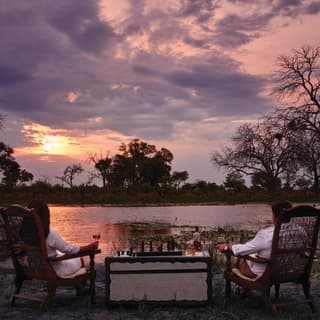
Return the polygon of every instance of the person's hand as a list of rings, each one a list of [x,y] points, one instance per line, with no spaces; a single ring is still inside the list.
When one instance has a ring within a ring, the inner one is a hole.
[[[228,243],[218,243],[216,246],[217,249],[221,252],[226,252],[227,250],[231,250],[231,243],[227,244]]]
[[[94,250],[98,249],[98,247],[99,241],[95,241],[85,246],[81,247],[80,246],[80,251]]]
[[[93,250],[94,250],[98,249],[99,241],[95,241],[93,242],[88,245],[88,249]]]

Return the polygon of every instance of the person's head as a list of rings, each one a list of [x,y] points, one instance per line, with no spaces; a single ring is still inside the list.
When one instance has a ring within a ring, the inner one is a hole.
[[[46,202],[42,200],[34,199],[29,202],[28,207],[30,209],[34,208],[38,214],[40,218],[44,229],[45,237],[47,237],[49,233],[50,217],[50,212],[48,206]]]
[[[283,210],[291,209],[292,207],[292,203],[288,201],[275,201],[271,203],[271,207],[273,215],[273,222],[275,223],[278,219],[280,215],[285,211]]]

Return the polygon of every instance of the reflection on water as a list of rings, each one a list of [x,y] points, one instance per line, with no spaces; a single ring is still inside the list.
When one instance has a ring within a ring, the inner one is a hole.
[[[117,249],[126,250],[134,243],[138,243],[139,239],[145,238],[149,236],[160,236],[176,235],[184,231],[192,230],[198,225],[201,231],[213,229],[220,227],[231,226],[236,229],[257,230],[267,225],[271,224],[271,210],[269,206],[265,204],[248,204],[244,205],[189,206],[155,207],[91,207],[87,206],[83,207],[70,207],[50,206],[51,214],[51,224],[52,228],[57,230],[66,241],[80,245],[84,245],[92,241],[92,234],[101,232],[100,245],[102,252],[96,260],[102,261],[106,255],[114,254]]]

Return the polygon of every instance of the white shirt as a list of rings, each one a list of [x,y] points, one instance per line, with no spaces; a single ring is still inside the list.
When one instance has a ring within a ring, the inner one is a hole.
[[[232,250],[235,255],[243,255],[256,254],[260,257],[265,258],[269,258],[271,253],[272,242],[274,230],[274,225],[260,230],[253,239],[244,244],[232,244]],[[247,263],[252,272],[258,275],[260,275],[264,272],[266,268],[266,264],[262,263],[257,263],[247,260]]]
[[[259,231],[253,239],[244,244],[236,244],[232,245],[232,250],[235,255],[243,255],[256,254],[260,257],[265,258],[270,258],[271,253],[273,236],[274,232],[274,225],[263,229]],[[281,243],[281,239],[287,239],[287,246],[290,247],[294,247],[299,246],[305,244],[307,237],[306,232],[300,225],[288,222],[290,223],[283,223],[279,234],[280,238],[279,244]],[[247,263],[252,272],[257,275],[261,275],[265,271],[267,264],[265,263],[256,263],[252,261],[247,260]],[[290,243],[288,240],[288,235],[291,235],[292,239]]]
[[[54,230],[50,228],[46,241],[47,251],[48,257],[54,257],[59,256],[64,253],[65,254],[71,254],[80,252],[80,247],[75,245],[70,244],[64,241],[58,233]],[[65,260],[61,261],[52,263],[52,265],[58,276],[63,277],[74,273],[81,268],[81,262],[80,258],[73,258],[75,259]]]
[[[61,237],[55,230],[51,229],[50,229],[46,240],[47,250],[48,257],[56,257],[56,256],[61,254],[62,253],[70,254],[77,253],[80,251],[80,247],[75,245],[70,244],[64,241]]]

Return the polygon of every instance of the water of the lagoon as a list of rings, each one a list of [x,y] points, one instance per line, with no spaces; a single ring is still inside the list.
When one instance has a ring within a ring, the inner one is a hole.
[[[128,246],[128,239],[142,237],[147,235],[162,234],[176,234],[183,228],[199,226],[201,230],[207,230],[218,227],[231,226],[236,229],[244,229],[257,230],[267,225],[271,225],[271,208],[266,204],[244,204],[240,205],[185,206],[151,207],[117,207],[83,206],[79,207],[53,206],[50,207],[51,215],[51,227],[60,233],[61,236],[68,242],[80,245],[86,244],[92,241],[92,234],[99,232],[101,235],[100,246],[102,253],[97,258],[99,262],[107,255],[114,254],[117,249],[126,249]],[[141,224],[141,228],[136,228],[137,224]]]

